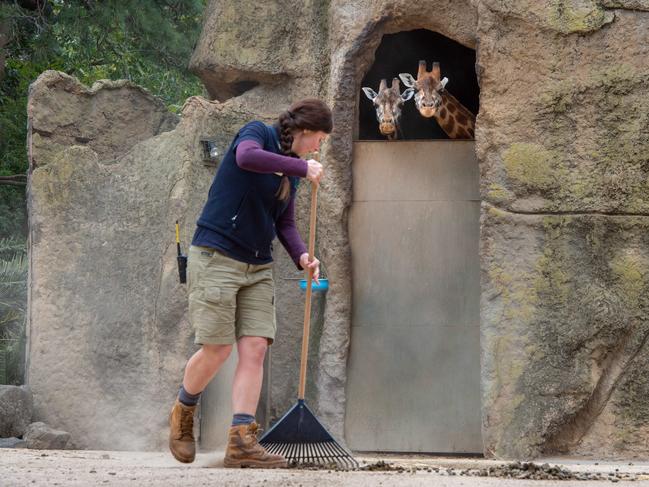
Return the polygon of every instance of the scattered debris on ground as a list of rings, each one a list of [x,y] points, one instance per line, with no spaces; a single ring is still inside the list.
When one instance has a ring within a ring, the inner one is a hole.
[[[476,469],[459,469],[429,466],[406,466],[381,460],[374,463],[364,465],[354,469],[346,468],[333,463],[322,464],[314,463],[291,463],[288,468],[304,470],[345,471],[355,470],[360,471],[393,472],[399,473],[434,472],[441,475],[456,476],[491,477],[534,480],[607,480],[613,482],[643,480],[649,479],[649,472],[643,472],[639,474],[621,472],[617,469],[612,472],[598,472],[574,471],[558,466],[553,466],[547,463],[539,464],[532,462],[513,462],[508,464]]]
[[[460,470],[458,475],[478,476],[499,477],[517,479],[542,480],[610,480],[614,482],[622,480],[636,480],[637,474],[621,473],[617,471],[605,473],[601,472],[581,472],[573,471],[557,466],[552,466],[547,463],[541,465],[531,462],[514,462],[506,465],[492,466],[486,468],[478,469]]]

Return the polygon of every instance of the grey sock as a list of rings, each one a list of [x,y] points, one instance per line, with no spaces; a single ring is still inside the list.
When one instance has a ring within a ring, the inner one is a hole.
[[[187,406],[194,406],[198,403],[201,393],[199,393],[194,395],[187,392],[181,384],[178,396],[179,401],[183,404]]]
[[[235,426],[245,424],[250,424],[255,421],[255,417],[253,415],[238,413],[233,415],[232,426]]]

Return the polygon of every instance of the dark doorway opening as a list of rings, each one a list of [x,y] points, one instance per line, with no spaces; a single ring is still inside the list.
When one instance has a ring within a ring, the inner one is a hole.
[[[438,33],[423,29],[384,35],[376,51],[374,63],[362,80],[361,87],[369,86],[377,92],[381,78],[387,79],[389,86],[393,77],[398,77],[399,73],[410,73],[416,78],[419,60],[426,60],[430,71],[433,62],[440,62],[441,76],[449,79],[446,89],[468,109],[477,115],[479,104],[479,88],[475,71],[476,50],[464,46],[453,40]],[[435,120],[422,117],[415,107],[414,98],[404,103],[400,124],[402,134],[400,138],[405,140],[428,139],[445,139],[449,138]],[[359,121],[358,140],[384,140],[378,129],[375,108],[371,102],[361,90],[359,97]],[[401,93],[405,90],[405,86],[401,83]]]

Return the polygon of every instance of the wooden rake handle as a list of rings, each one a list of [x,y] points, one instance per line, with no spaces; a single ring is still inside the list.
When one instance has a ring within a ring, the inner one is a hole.
[[[308,354],[309,342],[311,307],[313,272],[312,268],[308,268],[306,272],[306,297],[304,317],[304,324],[301,354],[299,387],[298,394],[298,399],[304,400],[305,396],[306,378]],[[309,262],[313,259],[315,250],[316,220],[317,198],[318,184],[312,183],[310,214],[309,239],[308,246]]]

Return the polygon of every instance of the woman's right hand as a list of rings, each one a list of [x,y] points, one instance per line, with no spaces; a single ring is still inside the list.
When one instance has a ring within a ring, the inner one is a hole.
[[[306,161],[308,165],[306,178],[313,183],[318,184],[323,175],[323,167],[321,163],[313,159],[310,159]]]

